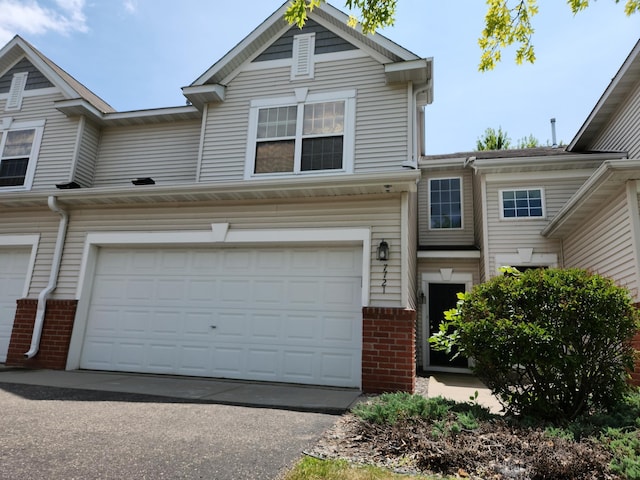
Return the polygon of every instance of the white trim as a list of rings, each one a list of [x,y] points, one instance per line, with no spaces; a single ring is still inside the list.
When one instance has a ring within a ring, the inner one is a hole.
[[[451,259],[479,259],[481,256],[481,252],[478,250],[437,250],[432,251],[417,251],[417,258],[434,259],[444,259],[442,258]]]
[[[500,220],[509,221],[520,221],[543,220],[547,218],[545,194],[545,189],[542,187],[519,187],[515,188],[506,188],[498,190],[499,208]],[[541,202],[542,216],[507,217],[504,216],[504,203],[503,192],[534,191],[539,189],[541,197]]]
[[[78,303],[67,360],[66,369],[70,370],[79,368],[81,352],[90,302],[90,296],[99,247],[104,246],[167,246],[226,245],[231,246],[235,245],[268,244],[283,246],[301,244],[319,244],[329,246],[328,243],[350,243],[362,246],[362,306],[369,306],[371,251],[371,232],[369,228],[337,228],[261,229],[244,229],[234,230],[227,224],[213,224],[211,231],[122,232],[90,232],[86,234],[76,296]]]
[[[22,102],[25,89],[28,77],[28,72],[19,72],[13,74],[9,92],[5,106],[5,111],[17,111],[21,110]]]
[[[582,177],[587,178],[593,174],[595,169],[586,169],[575,169],[535,171],[515,173],[487,173],[486,176],[488,182],[528,182],[553,180],[574,179]]]
[[[314,60],[315,64],[348,60],[370,57],[367,53],[359,49],[349,50],[319,54],[314,54]],[[243,72],[257,71],[261,70],[283,68],[291,68],[293,62],[292,58],[281,58],[283,59],[269,60],[265,61],[251,62],[242,67]]]
[[[487,187],[486,179],[486,175],[480,173],[481,197],[482,232],[482,251],[484,254],[484,270],[483,275],[485,280],[491,277],[490,269],[489,246],[488,208]]]
[[[457,272],[452,268],[442,268],[439,273],[432,272],[422,273],[421,283],[421,287],[427,301],[422,306],[422,326],[421,324],[423,344],[425,346],[422,350],[422,363],[423,369],[427,368],[434,371],[453,372],[468,372],[468,369],[452,367],[430,367],[429,360],[430,346],[428,342],[429,334],[429,308],[428,287],[430,283],[439,284],[465,284],[465,292],[471,290],[473,286],[473,274],[468,272]]]
[[[300,34],[294,35],[292,49],[292,64],[290,76],[290,80],[295,81],[295,80],[314,79],[315,47],[315,32],[310,33]]]
[[[631,238],[635,269],[635,281],[637,286],[640,286],[640,208],[638,204],[638,195],[637,191],[640,186],[640,181],[636,180],[629,180],[626,185],[626,200],[628,207],[629,217],[631,228]],[[636,288],[635,301],[638,301],[637,287]]]
[[[464,186],[464,181],[462,176],[439,176],[435,177],[429,177],[427,185],[428,205],[427,211],[428,217],[428,230],[441,232],[456,231],[460,231],[464,229],[464,194],[463,190]],[[453,179],[458,179],[460,183],[460,206],[461,226],[453,228],[431,228],[431,182],[434,180],[451,180]]]
[[[40,234],[28,234],[26,235],[0,235],[0,247],[18,247],[22,246],[31,247],[30,257],[25,280],[25,284],[23,288],[22,297],[26,298],[28,295],[35,264],[36,254],[39,246]]]
[[[45,120],[37,120],[33,121],[15,121],[9,122],[8,127],[0,129],[0,163],[6,139],[5,132],[9,132],[15,130],[23,130],[34,129],[34,138],[32,144],[26,173],[23,185],[13,186],[0,186],[0,192],[30,190],[32,186],[42,138],[45,124]]]
[[[556,268],[558,265],[558,255],[554,253],[533,253],[533,248],[529,247],[516,248],[516,253],[511,253],[495,254],[495,274],[500,275],[500,268],[504,266],[540,266],[552,268]]]
[[[24,100],[24,98],[41,96],[57,94],[62,91],[56,87],[47,87],[45,88],[34,89],[28,90],[24,90],[22,96]],[[9,93],[0,93],[0,100],[5,100],[9,98]]]
[[[210,104],[206,103],[203,108],[203,112],[202,116],[198,152],[195,183],[200,182],[201,173],[203,161],[203,156],[206,130],[208,119],[209,109],[209,105]]]
[[[315,93],[307,93],[304,102],[299,101],[300,95],[295,95],[300,89],[295,89],[293,95],[280,97],[253,99],[250,102],[249,123],[247,131],[247,145],[244,176],[245,179],[265,179],[307,175],[311,176],[332,175],[338,173],[353,173],[354,166],[355,146],[356,99],[357,89],[352,89],[336,91]],[[304,108],[306,104],[344,101],[343,150],[342,169],[301,171],[300,158],[303,135],[302,136]],[[273,108],[291,106],[298,106],[297,113],[298,117],[296,124],[294,167],[292,172],[254,173],[257,141],[258,117],[260,108]]]
[[[410,201],[408,192],[403,192],[401,195],[401,214],[400,218],[401,242],[401,261],[400,265],[401,275],[400,281],[401,291],[401,305],[405,308],[409,308],[409,284],[408,280],[409,276],[409,256],[413,254],[409,250],[409,209],[409,201]]]
[[[74,144],[74,149],[72,155],[72,164],[70,169],[70,173],[68,177],[68,181],[73,181],[77,170],[80,152],[80,147],[84,134],[86,118],[83,114],[79,118],[77,126],[76,136]]]

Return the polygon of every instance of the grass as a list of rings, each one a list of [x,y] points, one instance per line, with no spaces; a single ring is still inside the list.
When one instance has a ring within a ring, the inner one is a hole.
[[[371,466],[354,466],[343,460],[322,460],[311,457],[304,457],[292,470],[287,473],[283,480],[398,480],[402,479],[425,480],[443,480],[441,476],[433,476],[396,474],[387,470]]]

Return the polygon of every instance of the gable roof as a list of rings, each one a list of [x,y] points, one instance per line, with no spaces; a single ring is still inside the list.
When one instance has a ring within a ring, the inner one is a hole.
[[[613,78],[594,108],[576,135],[567,148],[570,151],[579,150],[585,150],[598,134],[629,95],[640,79],[640,39],[634,47],[617,73]]]
[[[116,112],[111,106],[75,79],[20,36],[16,35],[13,39],[4,46],[0,51],[0,74],[4,73],[22,58],[25,57],[51,82],[62,91],[66,99],[83,99],[102,113]]]
[[[187,88],[209,84],[219,84],[231,75],[245,62],[255,58],[258,54],[292,27],[284,19],[284,14],[290,2],[287,1],[261,24],[246,37],[199,77]],[[421,60],[418,56],[379,34],[369,35],[364,35],[359,28],[352,28],[347,25],[348,16],[336,8],[325,2],[311,12],[309,18],[328,27],[334,32],[359,47],[366,49],[387,63],[416,60]]]

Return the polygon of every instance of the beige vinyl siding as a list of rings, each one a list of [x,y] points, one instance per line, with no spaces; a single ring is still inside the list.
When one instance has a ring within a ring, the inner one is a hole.
[[[634,295],[638,297],[637,274],[633,243],[633,229],[630,219],[630,212],[624,187],[611,201],[606,202],[604,207],[590,216],[588,220],[564,240],[563,246],[565,267],[571,267],[584,268],[615,280],[618,284],[629,288]]]
[[[0,235],[28,235],[39,234],[40,238],[36,255],[34,269],[28,296],[30,298],[37,298],[38,294],[48,285],[51,265],[58,229],[60,217],[46,208],[41,209],[3,209],[0,213],[0,222],[1,226]]]
[[[636,158],[640,157],[640,118],[640,82],[638,82],[635,88],[627,100],[612,117],[600,135],[594,141],[589,149],[603,151],[619,151],[628,152],[629,158]]]
[[[474,225],[472,172],[464,170],[452,170],[447,172],[429,173],[423,172],[422,179],[418,185],[419,225],[419,241],[421,246],[473,246],[475,241]],[[429,187],[430,179],[447,178],[458,178],[462,178],[463,208],[462,215],[463,229],[430,229],[430,216]]]
[[[92,123],[85,121],[83,128],[82,137],[79,145],[77,161],[73,179],[83,187],[89,187],[93,185],[97,155],[100,137],[100,130]]]
[[[71,211],[70,221],[57,292],[65,298],[75,298],[86,233],[113,231],[123,232],[142,231],[211,231],[211,223],[230,223],[230,229],[367,227],[371,229],[371,271],[370,304],[376,306],[401,306],[400,257],[400,228],[401,204],[399,195],[365,197],[347,202],[344,197],[319,200],[307,200],[299,199],[290,203],[265,202],[258,204],[222,202],[203,204],[196,206],[185,204],[144,207],[138,206]],[[390,245],[393,253],[388,263],[386,294],[382,290],[384,264],[374,259],[378,241],[384,238]]]
[[[77,134],[78,120],[69,118],[54,108],[52,103],[63,99],[62,94],[48,94],[50,95],[27,96],[23,97],[22,108],[18,111],[11,111],[10,115],[14,122],[45,120],[45,124],[36,167],[32,189],[50,189],[55,188],[55,184],[68,181],[71,171],[72,160]]]
[[[199,121],[187,121],[148,125],[104,128],[101,136],[94,180],[94,186],[119,186],[130,184],[131,179],[141,177],[152,177],[158,185],[195,182],[201,125]]]
[[[481,265],[478,259],[430,259],[420,258],[417,264],[417,279],[419,283],[419,287],[422,291],[422,273],[439,273],[441,268],[452,268],[454,274],[471,274],[473,283],[475,285],[481,282],[481,276],[480,271]],[[417,308],[416,347],[416,356],[419,367],[422,367],[423,351],[427,339],[423,338],[423,331],[422,326],[424,309],[428,306],[425,304],[418,303]]]
[[[539,181],[532,177],[525,181],[515,181],[501,182],[497,181],[487,182],[488,252],[484,253],[489,256],[489,272],[485,272],[489,278],[495,275],[497,266],[494,259],[497,254],[516,254],[518,248],[533,248],[533,254],[557,254],[559,261],[561,257],[561,245],[559,240],[550,240],[541,236],[540,232],[584,182],[586,178],[561,178],[554,180],[547,180]],[[544,193],[546,218],[539,218],[501,219],[499,191],[521,188],[544,188]]]
[[[356,108],[356,122],[354,172],[367,173],[399,168],[402,162],[407,159],[407,86],[386,86],[383,66],[371,58],[358,58],[350,60],[316,63],[314,80],[290,81],[290,67],[241,72],[227,87],[224,103],[210,105],[207,114],[200,182],[242,180],[244,173],[247,144],[255,139],[248,139],[250,100],[291,96],[296,88],[308,88],[310,94],[351,89],[357,89]]]

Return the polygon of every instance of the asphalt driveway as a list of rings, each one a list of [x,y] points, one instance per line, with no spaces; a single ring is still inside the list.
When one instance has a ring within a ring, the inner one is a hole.
[[[335,415],[223,405],[126,393],[91,391],[17,384],[0,383],[0,479],[155,479],[274,479],[300,457],[302,451],[316,441],[324,430],[338,420]]]

